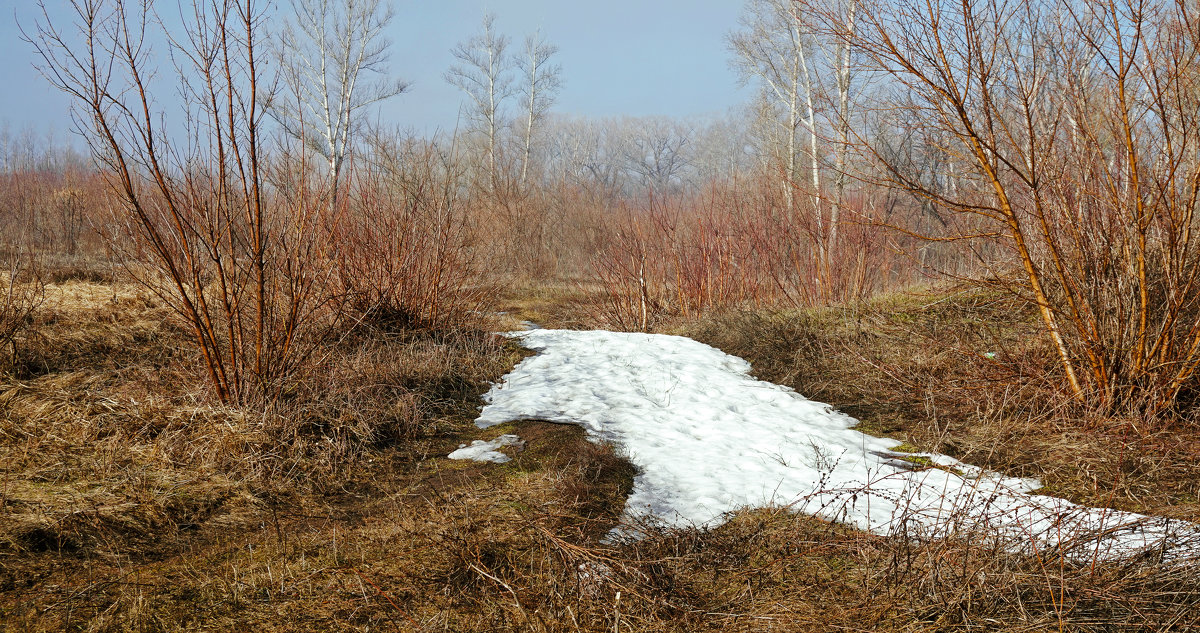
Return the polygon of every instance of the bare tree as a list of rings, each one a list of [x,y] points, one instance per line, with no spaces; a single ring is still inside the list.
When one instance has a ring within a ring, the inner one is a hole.
[[[395,12],[380,0],[290,0],[295,19],[286,22],[279,39],[279,63],[290,94],[271,98],[271,111],[290,134],[301,139],[328,162],[331,192],[336,197],[344,162],[361,124],[362,111],[370,106],[405,92],[409,84],[388,76],[388,50],[390,43],[384,33]]]
[[[908,100],[894,100],[892,111],[907,110],[909,122],[959,175],[952,187],[933,187],[857,131],[855,145],[882,166],[891,184],[927,199],[949,216],[971,218],[965,237],[983,237],[1008,247],[1022,282],[1011,287],[1037,306],[1071,392],[1079,401],[1139,405],[1152,412],[1163,412],[1200,386],[1200,236],[1196,213],[1200,190],[1200,95],[1196,70],[1200,61],[1200,22],[1195,3],[1148,0],[1026,0],[965,3],[937,0],[860,5],[854,26],[832,12],[821,16],[827,28],[873,62]]]
[[[258,36],[263,15],[255,0],[196,0],[182,32],[169,31],[155,18],[150,1],[80,0],[73,2],[78,40],[53,23],[43,5],[43,19],[30,39],[43,59],[42,72],[74,101],[76,121],[120,202],[116,217],[129,237],[128,270],[185,320],[217,397],[225,403],[274,403],[316,347],[327,304],[324,228],[335,221],[308,186],[303,157],[272,157],[269,149],[260,88],[265,83]],[[151,95],[156,68],[150,64],[151,42],[166,39],[177,68],[186,121],[174,128]]]
[[[683,171],[692,164],[691,146],[694,134],[693,128],[687,123],[666,117],[647,117],[643,118],[627,118],[621,121],[620,130],[625,139],[621,146],[621,152],[625,169],[637,177],[644,188],[660,195],[670,193],[672,188],[682,184]]]
[[[834,262],[839,256],[839,228],[848,177],[847,171],[850,148],[851,105],[853,84],[852,63],[853,47],[843,38],[833,38],[834,50],[831,57],[834,63],[835,87],[835,106],[832,124],[836,136],[833,192],[829,212],[828,233],[824,242],[822,266],[829,277]],[[842,24],[852,38],[856,28],[856,16],[859,0],[832,0],[831,10],[842,17]]]
[[[770,102],[760,109],[762,121],[783,121],[781,145],[784,164],[784,194],[788,212],[795,210],[797,190],[806,193],[807,206],[798,220],[809,225],[804,231],[810,236],[815,257],[816,282],[823,300],[831,300],[847,291],[839,249],[849,167],[851,119],[854,115],[855,69],[854,49],[843,40],[818,31],[809,18],[814,14],[837,15],[843,26],[853,32],[860,0],[748,0],[742,20],[743,28],[730,36],[730,46],[736,55],[735,64],[745,82],[755,81],[761,85],[763,98]],[[807,184],[802,183],[798,153],[808,154]],[[801,127],[806,133],[806,143],[797,138]],[[766,134],[767,139],[781,138],[774,134]]]
[[[562,83],[560,66],[550,62],[553,55],[557,53],[558,47],[548,43],[543,39],[540,32],[536,32],[526,38],[523,53],[516,61],[523,78],[520,94],[524,106],[525,122],[522,167],[520,181],[523,187],[527,185],[529,168],[536,126],[540,125],[549,109],[553,104]]]
[[[841,142],[836,147],[833,201],[823,188],[827,136],[821,127],[829,118],[840,134],[848,134],[850,99],[850,46],[844,46],[834,54],[809,24],[805,12],[815,3],[804,0],[747,0],[741,30],[729,36],[730,47],[735,54],[734,65],[745,82],[757,81],[762,87],[762,98],[768,101],[760,110],[764,122],[772,122],[778,112],[783,124],[781,139],[784,178],[782,184],[787,213],[793,216],[791,230],[797,234],[806,234],[813,250],[816,294],[826,301],[833,300],[840,284],[835,271],[848,142]],[[830,71],[834,73],[837,93],[833,114],[819,115],[819,108],[829,96],[820,77]],[[799,159],[802,152],[808,156],[808,183],[803,184]],[[803,210],[797,206],[797,191],[805,191],[807,205]],[[857,4],[854,0],[847,0],[851,25]],[[801,126],[806,130],[807,144],[799,139]],[[846,4],[837,0],[818,0],[825,4]]]
[[[792,0],[747,0],[741,20],[742,29],[729,35],[729,45],[735,55],[733,65],[745,83],[762,82],[764,96],[782,109],[783,118],[782,154],[784,177],[783,188],[789,211],[795,206],[795,190],[800,178],[799,156],[802,151],[799,130],[803,125],[808,130],[810,169],[813,196],[820,195],[820,174],[814,86],[809,64],[811,36],[803,30],[798,5]]]
[[[547,120],[546,149],[547,178],[583,188],[603,197],[642,196],[651,188],[658,194],[693,192],[710,181],[734,179],[751,165],[753,154],[747,126],[740,119],[740,113],[732,112],[725,116],[716,118],[680,119],[659,116],[594,119],[581,117],[552,117]]]
[[[495,15],[485,14],[482,23],[482,32],[455,46],[451,53],[459,61],[444,74],[446,81],[462,90],[469,100],[468,116],[483,138],[490,184],[494,191],[499,182],[498,154],[500,150],[502,130],[507,126],[504,117],[504,104],[514,93],[512,72],[513,63],[508,53],[509,38],[495,32]]]
[[[752,167],[753,152],[748,123],[749,113],[739,110],[733,110],[720,117],[698,122],[695,127],[692,145],[692,187],[697,187],[706,183],[735,180]]]
[[[616,120],[556,116],[548,120],[547,164],[551,179],[564,181],[572,186],[580,187],[598,196],[611,198],[620,195],[627,183],[621,152],[622,135],[616,131],[617,124]]]

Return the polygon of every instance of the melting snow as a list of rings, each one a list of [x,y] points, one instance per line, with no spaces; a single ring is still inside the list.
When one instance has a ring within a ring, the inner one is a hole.
[[[614,443],[640,470],[625,509],[630,516],[649,515],[676,525],[716,525],[728,511],[778,504],[878,533],[930,537],[969,533],[1003,539],[1007,546],[1029,549],[1060,545],[1080,556],[1112,557],[1160,549],[1172,557],[1194,557],[1200,550],[1200,525],[1078,505],[1057,498],[1027,494],[1040,486],[1036,480],[1005,477],[940,455],[923,455],[940,468],[920,467],[893,450],[898,441],[869,436],[850,429],[858,421],[822,403],[807,399],[788,388],[750,378],[748,362],[687,338],[648,334],[537,329],[507,334],[539,353],[524,360],[485,396],[486,405],[476,423],[481,428],[524,418],[583,425],[593,440]],[[495,449],[479,441],[450,455],[476,451],[485,456]]]
[[[470,446],[462,445],[447,456],[452,459],[469,460],[482,462],[503,463],[511,461],[510,457],[498,451],[502,447],[522,444],[518,435],[504,434],[490,441],[474,440]]]

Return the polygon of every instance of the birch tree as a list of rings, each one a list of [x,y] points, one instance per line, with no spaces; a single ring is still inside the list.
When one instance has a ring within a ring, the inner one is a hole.
[[[451,51],[457,62],[443,75],[446,81],[463,91],[469,101],[467,115],[482,136],[489,178],[493,190],[499,183],[498,155],[500,148],[502,131],[507,125],[504,115],[504,108],[508,99],[514,95],[513,62],[508,52],[510,41],[508,37],[496,32],[494,14],[485,14],[482,23],[482,32],[455,46]]]
[[[814,15],[834,16],[849,33],[853,34],[861,0],[748,0],[742,20],[743,29],[730,36],[730,45],[736,55],[735,65],[745,83],[755,82],[761,85],[763,97],[769,101],[762,112],[779,111],[784,122],[785,199],[789,212],[796,206],[795,191],[802,187],[798,154],[807,154],[809,171],[807,186],[809,232],[815,249],[815,271],[821,297],[829,301],[845,291],[839,247],[845,202],[856,85],[854,48],[844,39],[818,30],[812,22]],[[831,187],[822,181],[830,171]]]
[[[302,140],[328,162],[329,185],[335,198],[346,157],[360,128],[362,110],[405,92],[409,84],[388,75],[389,42],[384,33],[395,12],[380,0],[290,0],[295,19],[285,22],[279,40],[279,63],[289,94],[271,98],[271,112],[289,134]]]
[[[837,258],[838,238],[841,211],[844,203],[847,180],[848,158],[850,151],[850,130],[852,78],[852,48],[846,39],[834,38],[835,84],[836,109],[832,123],[836,133],[836,140],[833,193],[830,208],[829,230],[823,265],[828,272],[832,264],[831,259]],[[856,16],[859,0],[834,0],[834,9],[841,17],[848,36],[852,38],[856,28]]]
[[[522,83],[520,95],[524,108],[525,125],[524,130],[522,167],[520,179],[522,187],[527,185],[535,131],[544,119],[547,112],[553,104],[562,85],[561,66],[551,62],[551,58],[558,52],[558,47],[545,41],[539,31],[527,37],[522,55],[517,59],[517,65],[522,77]]]
[[[808,134],[808,153],[814,208],[819,206],[820,170],[813,80],[809,65],[810,45],[807,34],[803,32],[798,7],[792,0],[748,0],[741,19],[741,29],[729,35],[729,47],[735,55],[733,65],[744,84],[759,83],[764,87],[763,95],[781,110],[783,117],[782,155],[784,176],[783,189],[788,210],[792,211],[796,204],[795,190],[800,178],[799,155],[803,152],[801,148],[800,127],[806,127]]]
[[[729,35],[730,47],[735,54],[734,65],[744,83],[759,83],[762,97],[768,101],[760,111],[764,113],[778,112],[782,118],[781,146],[783,163],[782,187],[787,214],[792,222],[802,226],[787,226],[788,230],[807,235],[811,241],[817,295],[827,300],[833,297],[832,240],[837,239],[836,212],[826,219],[823,202],[825,198],[822,188],[822,137],[818,127],[817,104],[820,96],[814,74],[816,45],[802,18],[801,5],[793,0],[748,0],[741,21],[742,29]],[[807,214],[798,215],[797,189],[807,188]],[[808,159],[808,184],[802,184],[800,158],[805,153]],[[801,139],[801,127],[808,138]]]

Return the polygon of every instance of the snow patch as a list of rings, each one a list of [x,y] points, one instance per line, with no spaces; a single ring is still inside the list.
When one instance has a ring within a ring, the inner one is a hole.
[[[518,435],[504,434],[490,441],[474,440],[470,446],[462,445],[447,456],[451,459],[479,461],[477,462],[506,463],[512,458],[496,450],[506,446],[518,446],[523,444]]]
[[[727,513],[747,507],[783,506],[878,533],[928,537],[958,535],[1004,539],[1009,547],[1028,550],[1060,545],[1082,556],[1117,557],[1151,550],[1194,558],[1200,550],[1200,525],[1105,509],[1084,507],[1056,498],[1028,494],[1041,485],[1035,480],[1006,477],[941,455],[923,454],[933,466],[920,466],[892,449],[900,442],[854,432],[855,419],[779,385],[752,379],[746,361],[684,337],[630,333],[534,329],[506,334],[539,353],[525,359],[485,396],[486,404],[476,422],[481,429],[509,421],[531,418],[582,425],[591,439],[616,444],[639,469],[625,510],[632,517],[651,517],[677,525],[711,526],[723,521]]]

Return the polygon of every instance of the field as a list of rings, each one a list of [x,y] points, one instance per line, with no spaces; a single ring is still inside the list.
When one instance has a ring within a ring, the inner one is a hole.
[[[391,73],[393,20],[452,37],[433,18],[437,2],[399,14],[382,0],[180,1],[162,15],[129,0],[91,0],[13,10],[21,43],[44,79],[71,103],[74,145],[0,125],[0,630],[83,631],[1186,631],[1200,629],[1200,549],[1154,537],[1200,535],[1200,21],[1195,2],[745,0],[719,44],[750,98],[721,114],[586,115],[558,108],[566,78],[556,45],[535,29],[518,45],[488,13],[435,70],[461,100],[459,107],[425,101],[424,88]],[[476,425],[489,390],[532,353],[501,332],[530,327],[557,384],[535,406]],[[810,488],[844,484],[868,523],[793,512]],[[723,518],[700,526],[626,508],[667,495]],[[515,433],[498,464],[449,459],[460,446]],[[385,115],[393,99],[418,99],[454,126],[429,126]],[[684,49],[642,59],[605,93],[694,57]],[[706,12],[677,12],[655,28],[661,38]],[[1135,554],[1104,556],[1100,544],[1142,540]],[[1109,509],[1149,516],[1112,530]]]
[[[171,316],[138,286],[96,275],[48,283],[16,369],[3,390],[4,491],[0,529],[0,619],[9,630],[544,630],[548,631],[855,630],[1186,630],[1200,619],[1195,570],[1137,560],[1086,566],[1053,557],[1020,557],[958,541],[915,542],[877,537],[776,509],[748,509],[714,530],[644,526],[651,536],[619,545],[602,540],[619,519],[635,471],[611,447],[589,443],[579,428],[529,420],[489,431],[517,432],[527,443],[506,465],[446,460],[452,449],[482,435],[471,425],[482,393],[522,356],[522,351],[487,332],[528,316],[572,326],[595,296],[580,286],[502,298],[511,315],[450,333],[358,331],[323,350],[321,372],[283,407],[269,413],[214,405]],[[1076,501],[1198,520],[1195,432],[1188,426],[1141,429],[1120,420],[1079,420],[1053,396],[1052,367],[1040,366],[1032,313],[987,293],[939,286],[886,297],[856,308],[791,312],[734,312],[668,326],[751,360],[757,374],[843,408],[870,430],[1008,473],[1041,476],[1049,491]]]

